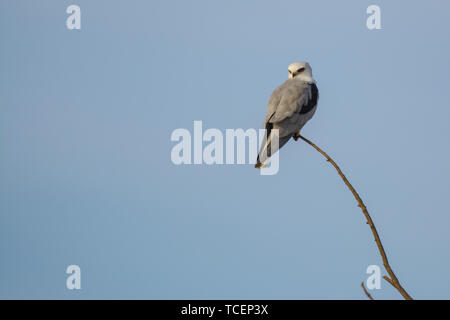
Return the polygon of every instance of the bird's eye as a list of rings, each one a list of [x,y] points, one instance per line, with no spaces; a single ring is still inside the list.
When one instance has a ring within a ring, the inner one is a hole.
[[[300,73],[304,71],[306,69],[303,67],[299,69],[298,68],[297,73]]]

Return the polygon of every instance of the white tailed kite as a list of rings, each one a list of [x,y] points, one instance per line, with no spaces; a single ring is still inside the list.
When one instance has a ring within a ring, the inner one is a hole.
[[[275,135],[272,129],[278,129],[279,145],[278,149],[281,148],[292,136],[296,142],[299,137],[301,129],[312,117],[315,113],[319,96],[318,89],[312,75],[312,70],[308,62],[304,62],[293,63],[288,66],[289,76],[287,80],[273,91],[268,103],[268,113],[265,119],[264,123],[266,130],[266,136],[264,140],[256,163],[255,168],[264,168],[267,164],[271,155],[279,150],[271,150],[271,140]]]

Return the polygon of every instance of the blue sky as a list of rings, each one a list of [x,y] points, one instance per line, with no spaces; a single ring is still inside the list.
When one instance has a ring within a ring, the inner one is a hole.
[[[316,116],[303,128],[303,134],[327,151],[338,163],[363,198],[377,226],[393,268],[405,288],[416,298],[450,298],[450,275],[448,194],[450,183],[449,120],[450,46],[448,39],[450,4],[445,0],[419,1],[110,1],[0,0],[0,255],[0,298],[83,299],[99,298],[174,299],[366,299],[359,284],[367,278],[366,266],[382,263],[370,232],[356,203],[332,167],[307,144],[290,142],[281,150],[279,174],[261,177],[252,165],[175,166],[170,159],[172,130],[179,128],[193,129],[193,120],[202,120],[204,128],[260,128],[271,91],[286,79],[288,63],[309,60],[321,94]],[[78,264],[82,271],[82,290],[66,290],[66,266]],[[66,29],[66,8],[73,3],[81,6],[81,30]],[[366,29],[366,8],[372,4],[380,5],[382,30]],[[371,292],[375,298],[395,299],[401,297],[384,281],[381,289]]]

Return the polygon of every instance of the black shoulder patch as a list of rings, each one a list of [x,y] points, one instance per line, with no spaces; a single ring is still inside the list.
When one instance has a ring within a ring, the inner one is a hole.
[[[266,127],[266,139],[268,139],[270,135],[271,131],[273,128],[273,123],[267,122]],[[270,119],[269,120],[270,122]]]
[[[306,105],[304,105],[300,111],[300,114],[305,114],[309,112],[316,106],[319,96],[318,88],[317,87],[315,83],[314,82],[311,86],[311,98]]]

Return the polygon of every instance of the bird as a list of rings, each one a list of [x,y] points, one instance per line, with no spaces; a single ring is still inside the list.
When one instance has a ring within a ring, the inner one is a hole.
[[[319,97],[319,92],[312,74],[312,70],[309,62],[295,62],[288,66],[289,75],[287,80],[275,89],[271,95],[267,106],[268,112],[264,122],[266,134],[256,161],[255,168],[262,169],[268,164],[270,157],[288,142],[292,137],[296,142],[300,136],[300,131],[303,127],[313,116],[316,110]],[[278,149],[272,150],[271,146],[272,138],[276,135],[274,129],[278,129],[278,139],[279,137]]]

